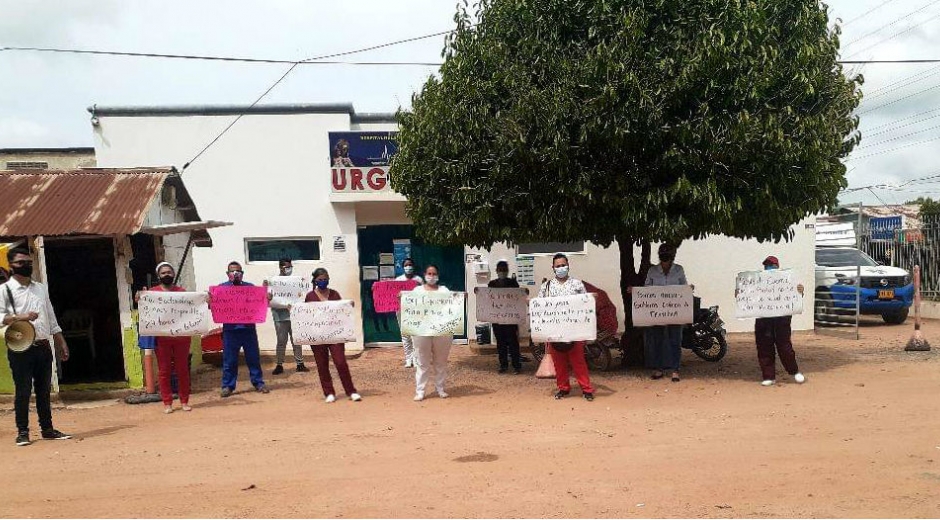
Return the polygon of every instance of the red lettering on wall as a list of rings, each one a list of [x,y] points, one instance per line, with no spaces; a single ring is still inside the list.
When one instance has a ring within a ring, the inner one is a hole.
[[[386,175],[384,170],[376,167],[369,170],[367,178],[367,182],[370,188],[375,191],[382,191],[386,186],[387,182]]]
[[[343,191],[346,186],[346,170],[333,168],[332,171],[332,183],[334,191]]]
[[[365,189],[362,182],[363,178],[363,173],[361,169],[350,169],[351,180],[350,178],[351,185],[351,189],[354,191],[359,190],[364,191]]]

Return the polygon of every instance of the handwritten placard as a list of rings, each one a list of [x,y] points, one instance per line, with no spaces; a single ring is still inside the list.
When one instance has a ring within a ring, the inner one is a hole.
[[[444,336],[463,333],[464,329],[465,301],[465,293],[461,292],[426,291],[410,291],[401,294],[401,334],[409,336]]]
[[[290,317],[293,339],[296,344],[311,345],[333,344],[351,342],[356,340],[356,326],[353,302],[348,300],[300,303],[291,306]]]
[[[632,292],[632,313],[633,325],[637,327],[684,324],[693,323],[693,297],[692,288],[688,286],[653,286],[651,287],[633,287]]]
[[[556,342],[593,341],[596,337],[597,330],[596,319],[596,305],[594,297],[590,294],[579,294],[567,296],[536,298],[529,300],[530,331],[532,340],[538,342]]]
[[[375,282],[372,286],[373,299],[375,312],[380,313],[388,313],[400,311],[400,303],[399,294],[403,292],[412,291],[418,284],[416,280],[392,281],[394,280]]]
[[[172,336],[176,337],[200,335],[208,333],[210,326],[208,303],[208,295],[203,292],[175,292],[145,291],[140,294],[138,302],[139,332],[140,336]]]
[[[476,290],[476,317],[478,322],[501,324],[521,324],[528,320],[528,291],[524,288],[497,288],[481,287]]]
[[[300,303],[304,301],[305,297],[312,289],[312,284],[301,277],[297,276],[274,276],[268,280],[268,290],[272,296],[272,301],[276,301],[283,304],[289,304]]]
[[[212,318],[214,322],[222,324],[242,324],[263,323],[266,319],[268,306],[267,293],[267,288],[260,286],[233,285],[229,286],[210,286]]]
[[[799,293],[791,270],[778,270],[743,272],[738,274],[736,280],[736,317],[740,319],[769,317],[790,316],[803,313],[803,297]]]

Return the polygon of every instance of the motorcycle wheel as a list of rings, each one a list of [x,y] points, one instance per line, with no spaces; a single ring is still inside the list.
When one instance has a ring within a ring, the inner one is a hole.
[[[593,342],[585,345],[585,356],[588,367],[591,371],[605,371],[610,369],[612,362],[612,356],[610,352],[610,348],[605,344],[597,342]]]
[[[719,334],[705,334],[695,338],[695,345],[692,350],[699,357],[704,360],[711,362],[716,362],[721,360],[727,352],[728,346],[725,338]]]

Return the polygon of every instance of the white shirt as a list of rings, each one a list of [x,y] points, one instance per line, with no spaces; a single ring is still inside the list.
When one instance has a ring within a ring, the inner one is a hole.
[[[648,286],[663,286],[688,285],[688,283],[682,266],[678,264],[673,264],[667,276],[664,272],[660,263],[650,268],[645,285]]]
[[[437,291],[429,290],[426,285],[419,285],[413,289],[412,292],[420,291],[427,292],[449,292],[449,290],[446,286],[438,285]]]
[[[418,285],[422,285],[424,283],[421,277],[417,275],[414,275],[410,278],[407,277],[407,275],[403,274],[394,279],[396,280],[394,281],[405,281],[412,280],[417,281]]]
[[[46,287],[42,284],[33,280],[28,286],[21,285],[14,277],[0,287],[0,310],[4,317],[16,314],[24,314],[35,311],[39,316],[36,320],[31,322],[36,332],[36,340],[51,340],[53,335],[63,331],[58,323]],[[9,287],[14,300],[12,305],[10,304],[6,287]],[[12,311],[15,306],[16,312]]]
[[[579,294],[584,294],[587,292],[585,287],[581,281],[570,277],[562,284],[556,277],[541,286],[538,297],[550,297],[569,296]]]

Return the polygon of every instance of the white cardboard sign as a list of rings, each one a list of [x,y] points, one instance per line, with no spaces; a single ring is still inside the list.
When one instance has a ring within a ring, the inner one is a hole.
[[[665,286],[633,287],[632,292],[632,315],[633,325],[639,327],[689,324],[693,322],[693,294],[691,286]]]
[[[558,342],[593,341],[596,337],[597,328],[596,319],[596,305],[595,298],[590,294],[579,294],[570,296],[535,298],[529,300],[530,332],[532,340],[538,342]]]
[[[204,292],[179,292],[145,291],[140,294],[138,302],[138,315],[139,335],[144,336],[183,337],[206,334],[209,330],[211,322],[208,304],[208,295]]]
[[[445,336],[463,333],[464,329],[465,304],[466,296],[464,292],[420,291],[401,292],[401,331],[402,335],[419,336]]]
[[[788,316],[803,314],[803,297],[799,294],[791,269],[779,270],[741,272],[736,277],[736,317],[740,319]]]
[[[356,325],[353,301],[349,300],[335,300],[320,302],[309,302],[292,304],[290,312],[291,329],[294,343],[302,345],[316,345],[352,342],[356,340]]]
[[[476,317],[478,322],[498,324],[520,324],[526,322],[528,315],[528,290],[524,288],[500,288],[480,287],[475,290],[476,296]]]

